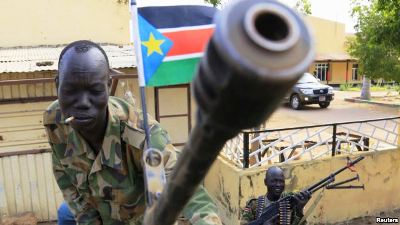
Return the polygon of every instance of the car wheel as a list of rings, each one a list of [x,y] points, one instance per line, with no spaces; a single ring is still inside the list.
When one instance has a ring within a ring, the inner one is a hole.
[[[321,108],[327,108],[330,104],[330,102],[320,102],[319,105]]]
[[[296,94],[295,94],[291,96],[290,101],[290,105],[293,109],[298,110],[302,108],[302,104],[298,95]]]

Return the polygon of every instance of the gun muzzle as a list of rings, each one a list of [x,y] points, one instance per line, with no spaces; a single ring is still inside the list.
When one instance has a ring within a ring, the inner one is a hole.
[[[202,59],[199,72],[194,82],[194,94],[198,103],[200,111],[208,117],[211,122],[230,130],[235,129],[239,130],[256,126],[265,120],[276,108],[286,93],[307,69],[314,56],[310,32],[297,14],[287,7],[275,1],[257,0],[239,1],[222,11],[216,18],[216,29],[211,41],[208,46],[206,56]]]
[[[168,225],[173,224],[180,212],[201,182],[227,140],[234,137],[243,129],[251,128],[265,121],[270,114],[276,109],[286,93],[308,68],[314,57],[312,38],[310,32],[297,13],[279,2],[272,0],[241,0],[230,4],[215,17],[216,27],[212,38],[209,43],[205,54],[200,63],[197,74],[193,82],[193,93],[198,104],[198,115],[197,122],[179,159],[170,181],[153,209],[149,210],[150,214],[146,214],[144,224],[150,225]]]

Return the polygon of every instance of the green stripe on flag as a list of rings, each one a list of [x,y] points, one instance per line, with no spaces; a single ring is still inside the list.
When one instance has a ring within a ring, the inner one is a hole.
[[[191,82],[198,64],[201,58],[192,58],[188,59],[163,62],[157,70],[155,74],[154,74],[146,85],[147,86],[162,86],[180,84],[187,83]]]

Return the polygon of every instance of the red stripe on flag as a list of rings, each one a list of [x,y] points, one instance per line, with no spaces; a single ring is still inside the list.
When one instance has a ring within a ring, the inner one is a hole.
[[[162,33],[173,42],[173,46],[168,53],[167,56],[173,56],[187,54],[198,53],[204,51],[207,43],[210,38],[213,34],[214,28],[208,28],[204,29],[192,30],[187,30]]]

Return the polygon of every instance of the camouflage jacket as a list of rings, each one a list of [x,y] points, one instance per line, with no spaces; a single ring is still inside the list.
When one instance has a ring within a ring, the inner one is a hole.
[[[256,199],[250,199],[247,203],[245,207],[241,210],[241,214],[242,214],[240,223],[241,225],[245,225],[252,221],[257,219],[257,210],[259,202],[258,198]],[[294,210],[292,210],[291,214],[291,225],[298,225],[300,222],[303,216]],[[264,209],[269,206],[272,202],[265,195],[263,196],[259,196],[265,198],[264,203],[263,209]],[[281,196],[281,198],[294,194],[295,193],[289,192],[283,192]],[[302,225],[306,225],[305,221],[300,224]],[[274,225],[274,222],[270,223]]]
[[[64,123],[65,119],[60,110],[58,101],[53,102],[45,112],[43,122],[49,139],[49,143],[52,149],[53,171],[58,184],[68,205],[75,217],[78,224],[105,224],[109,225],[124,224],[141,224],[142,219],[145,208],[144,183],[141,162],[142,151],[144,147],[145,139],[140,112],[136,111],[133,107],[123,100],[115,97],[110,97],[108,107],[109,117],[102,148],[97,156],[82,136],[69,125]],[[199,225],[214,224],[222,224],[216,213],[217,209],[203,187],[200,187],[185,208],[182,214],[193,224]],[[177,150],[171,145],[169,137],[166,131],[162,129],[156,121],[150,119],[149,123],[151,136],[150,140],[152,147],[159,148],[163,153],[166,174],[168,178],[177,160]]]

